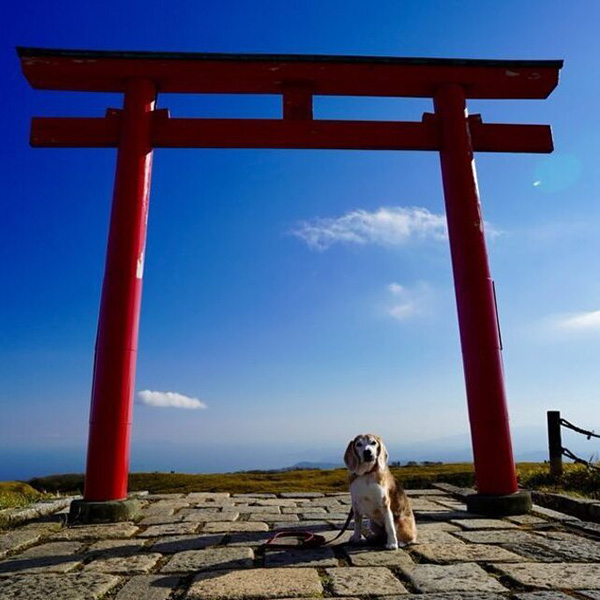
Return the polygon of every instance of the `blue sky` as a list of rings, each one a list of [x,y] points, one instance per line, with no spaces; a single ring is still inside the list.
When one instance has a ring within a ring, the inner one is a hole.
[[[559,409],[571,420],[589,427],[598,426],[600,313],[599,228],[600,81],[598,24],[600,5],[593,0],[508,2],[433,1],[173,2],[169,4],[125,1],[97,4],[60,1],[12,4],[0,27],[2,149],[0,175],[3,186],[0,255],[4,292],[0,297],[0,451],[18,466],[26,454],[34,467],[15,466],[5,477],[57,468],[83,468],[92,362],[116,151],[108,149],[31,149],[27,143],[31,116],[99,116],[122,103],[119,95],[32,91],[20,73],[15,45],[63,48],[251,53],[291,53],[566,60],[558,89],[545,101],[478,101],[468,107],[489,122],[549,123],[553,128],[556,151],[553,155],[478,154],[477,165],[491,268],[497,289],[512,427],[543,429],[546,409]],[[236,150],[157,150],[154,162],[136,390],[175,393],[199,400],[206,408],[164,408],[146,405],[137,394],[133,430],[133,468],[155,468],[147,448],[171,447],[173,469],[184,454],[198,453],[198,470],[210,469],[207,456],[233,454],[224,468],[278,466],[296,458],[329,456],[360,431],[373,430],[397,446],[469,431],[448,247],[443,228],[443,202],[438,157],[433,153]],[[278,117],[281,113],[279,97],[163,95],[158,102],[175,116]],[[315,117],[416,120],[432,106],[424,99],[317,98]],[[68,462],[42,463],[52,453],[70,457]]]

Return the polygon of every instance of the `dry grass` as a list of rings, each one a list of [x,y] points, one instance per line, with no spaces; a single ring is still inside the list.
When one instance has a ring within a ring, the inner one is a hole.
[[[521,477],[521,482],[524,487],[531,489],[560,493],[564,493],[576,496],[583,496],[596,499],[600,499],[600,470],[591,469],[579,464],[565,463],[563,466],[563,475],[557,478],[550,475],[548,465],[539,465],[529,471]]]
[[[38,500],[42,499],[43,495],[29,484],[21,482],[0,482],[0,509],[15,508],[26,506]]]
[[[129,480],[129,490],[134,491],[147,490],[153,493],[183,493],[204,491],[215,492],[223,491],[234,493],[304,491],[337,492],[347,490],[348,482],[346,469],[320,470],[315,469],[278,472],[259,471],[217,474],[143,473],[131,473]],[[469,463],[406,466],[392,469],[393,475],[407,488],[425,488],[436,482],[445,482],[464,487],[472,486],[474,482],[473,464]],[[83,492],[83,475],[75,475],[62,475],[33,479],[29,483],[38,490],[50,492]],[[539,463],[520,463],[517,468],[522,477],[540,468]]]

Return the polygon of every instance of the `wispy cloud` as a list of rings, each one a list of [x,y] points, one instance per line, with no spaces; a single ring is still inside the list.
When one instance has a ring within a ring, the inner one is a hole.
[[[584,312],[556,316],[554,320],[555,326],[564,331],[580,332],[593,331],[600,331],[600,310]]]
[[[411,288],[396,283],[392,283],[386,287],[392,300],[387,304],[386,313],[391,317],[398,321],[402,322],[417,316],[425,315],[430,309],[432,292],[430,286],[424,282],[420,282]]]
[[[189,409],[203,409],[207,408],[207,404],[196,398],[192,398],[175,392],[164,392],[158,391],[145,390],[139,391],[137,395],[140,403],[152,407],[165,407]]]
[[[415,240],[426,240],[445,241],[447,237],[446,215],[433,213],[422,207],[391,207],[383,207],[371,212],[359,209],[336,218],[318,218],[300,223],[291,233],[306,242],[311,249],[323,251],[337,243],[355,244],[360,245],[373,244],[383,246],[394,246],[403,245]],[[493,240],[506,233],[484,220],[484,226],[488,237]]]
[[[371,212],[364,210],[355,210],[337,218],[319,218],[301,223],[291,233],[305,241],[311,249],[325,250],[336,243],[357,244],[361,245],[374,244],[385,246],[403,245],[414,239],[425,239],[444,240],[447,236],[445,215],[432,213],[428,209],[420,207],[383,207]]]

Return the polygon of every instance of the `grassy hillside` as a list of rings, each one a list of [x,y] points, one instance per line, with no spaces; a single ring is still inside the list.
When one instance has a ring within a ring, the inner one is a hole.
[[[129,490],[134,491],[147,490],[153,493],[186,493],[196,491],[223,491],[234,493],[304,491],[334,492],[347,490],[348,476],[346,469],[319,470],[315,469],[279,472],[259,471],[217,474],[131,473],[129,480]],[[593,471],[579,465],[565,464],[565,474],[560,479],[552,478],[548,472],[548,465],[540,463],[517,463],[517,470],[520,485],[525,488],[565,492],[600,498],[600,471]],[[436,482],[444,482],[463,487],[474,486],[474,472],[472,463],[456,463],[451,464],[417,465],[391,468],[394,475],[406,488],[425,488]],[[79,493],[83,492],[83,474],[67,474],[31,479],[28,484],[0,484],[0,507],[2,507],[2,486],[27,485],[19,491],[13,488],[13,505],[18,505],[19,498],[24,502],[37,499],[35,495],[41,492]]]
[[[0,482],[0,510],[8,508],[12,508],[26,506],[31,503],[42,499],[44,495],[28,484],[20,482]]]
[[[256,492],[312,491],[331,492],[347,490],[348,478],[346,469],[318,470],[314,469],[279,472],[258,471],[218,474],[137,473],[131,473],[128,486],[131,491],[147,490],[153,493],[205,491],[225,491],[233,493]],[[397,479],[407,488],[422,488],[430,486],[434,482],[445,482],[460,486],[472,486],[474,482],[473,464],[468,463],[421,465],[393,468],[392,471]],[[81,492],[83,485],[83,475],[60,475],[34,479],[29,482],[35,489],[53,492]],[[523,463],[518,466],[521,473],[531,473],[541,466],[536,463]]]

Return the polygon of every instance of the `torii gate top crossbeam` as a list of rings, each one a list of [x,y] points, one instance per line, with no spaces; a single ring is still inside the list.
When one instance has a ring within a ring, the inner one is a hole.
[[[151,110],[151,147],[364,149],[379,150],[439,150],[441,146],[441,127],[434,115],[425,114],[421,122],[350,121],[314,119],[312,102],[315,95],[434,97],[448,84],[460,87],[465,98],[546,98],[557,84],[562,61],[512,61],[331,56],[263,55],[90,51],[18,48],[24,75],[34,88],[70,91],[125,92],[132,79],[150,81],[155,92],[201,93],[276,94],[283,98],[283,119],[243,119],[171,118],[167,110]],[[105,118],[33,118],[31,144],[40,147],[117,147],[120,139],[121,111],[109,109]],[[553,147],[550,127],[543,125],[485,124],[476,114],[468,119],[474,151],[517,152],[551,152]]]
[[[331,95],[433,97],[437,88],[447,83],[459,84],[464,90],[467,98],[492,99],[542,99],[547,97],[557,85],[562,61],[488,60],[302,55],[227,54],[59,50],[18,47],[25,76],[33,88],[78,91],[124,92],[127,79],[134,77],[145,78],[154,82],[159,93],[226,93],[281,94],[287,85],[305,85],[312,95]]]

